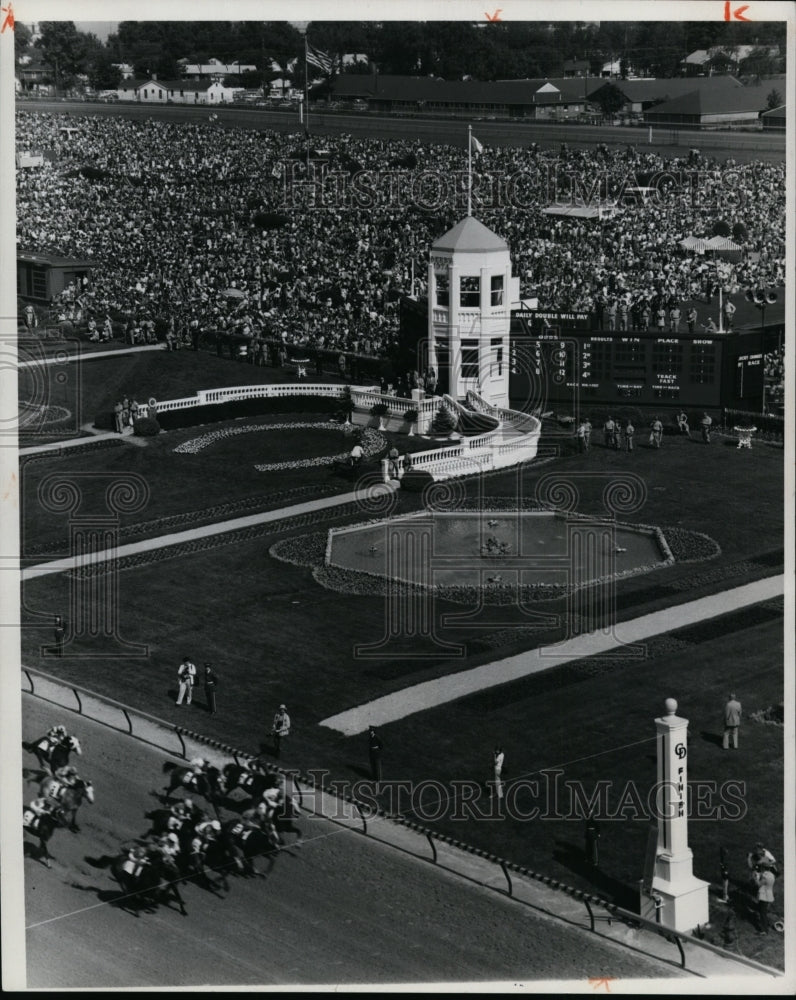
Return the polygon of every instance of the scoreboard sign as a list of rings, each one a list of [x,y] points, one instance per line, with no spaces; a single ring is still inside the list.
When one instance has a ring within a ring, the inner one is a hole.
[[[512,316],[520,320],[528,331],[541,334],[545,330],[553,329],[580,330],[586,331],[592,329],[592,318],[589,313],[581,312],[568,312],[533,310],[518,310],[513,312]]]
[[[512,327],[510,397],[516,399],[541,396],[556,408],[586,406],[595,403],[632,403],[651,406],[684,405],[715,408],[721,405],[722,368],[726,341],[719,337],[633,335],[624,333],[582,333],[568,328],[565,335],[555,328],[529,332],[525,322]],[[753,358],[743,361],[743,378],[751,396],[749,381]],[[534,383],[531,393],[528,382]]]

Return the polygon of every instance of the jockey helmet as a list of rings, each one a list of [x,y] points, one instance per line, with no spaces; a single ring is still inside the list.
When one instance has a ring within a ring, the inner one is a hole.
[[[45,811],[49,811],[50,805],[45,797],[40,797],[31,802],[30,808],[34,811],[38,812]]]
[[[219,832],[221,829],[221,823],[217,820],[213,820],[215,821],[211,821],[210,826],[214,831]]]
[[[191,798],[185,798],[182,804],[187,810],[191,810],[195,807]]]

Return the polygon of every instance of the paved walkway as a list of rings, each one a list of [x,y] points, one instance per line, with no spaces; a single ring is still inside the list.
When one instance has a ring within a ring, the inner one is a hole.
[[[166,346],[162,344],[144,345],[136,347],[121,348],[113,350],[71,354],[64,357],[63,352],[59,352],[52,356],[18,363],[17,368],[37,367],[43,364],[62,364],[66,362],[91,360],[99,358],[105,358],[147,351],[164,350]]]
[[[59,453],[63,450],[86,445],[105,440],[123,440],[132,436],[133,432],[131,427],[121,434],[114,432],[106,432],[92,433],[90,437],[71,438],[59,441],[23,448],[18,451],[18,456],[26,456],[51,452]]]
[[[168,547],[197,539],[226,533],[336,506],[362,499],[362,493],[351,492],[313,500],[290,506],[205,525],[192,527],[184,531],[163,535],[86,555],[72,556],[27,567],[21,570],[21,579],[24,581],[89,565],[93,566],[127,556]],[[386,492],[395,489],[395,484],[380,484]]]
[[[784,575],[768,578],[714,595],[678,605],[619,623],[611,633],[592,633],[553,645],[539,648],[403,689],[323,720],[320,724],[348,736],[366,732],[370,724],[380,726],[494,686],[516,680],[586,656],[609,653],[628,645],[763,601],[781,596],[784,592]]]

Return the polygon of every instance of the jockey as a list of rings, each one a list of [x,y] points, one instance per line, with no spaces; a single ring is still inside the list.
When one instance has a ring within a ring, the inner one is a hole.
[[[78,780],[78,773],[75,767],[71,765],[65,765],[62,767],[57,769],[54,773],[54,777],[60,781],[60,783],[69,787],[74,787]]]
[[[184,798],[183,804],[187,812],[188,817],[194,824],[202,822],[207,818],[207,815],[203,809],[195,804],[191,798]]]
[[[136,845],[129,850],[126,858],[122,865],[122,870],[136,878],[140,877],[146,865],[150,864],[150,860],[146,848],[142,846]]]
[[[242,814],[242,819],[251,827],[265,830],[269,822],[269,808],[266,802],[262,800],[256,807],[245,810]]]
[[[189,761],[189,766],[195,774],[203,774],[209,763],[202,757],[196,757]]]
[[[169,816],[167,822],[168,831],[178,831],[183,827],[184,823],[191,818],[191,813],[186,803],[182,801],[178,801],[171,807]]]
[[[168,833],[157,839],[156,848],[166,862],[172,866],[176,866],[177,858],[180,852],[180,844],[179,839],[175,833]]]
[[[221,830],[221,826],[218,820],[199,822],[195,827],[195,835],[203,841],[211,841],[216,840]]]
[[[33,828],[37,827],[41,818],[47,815],[53,815],[53,804],[43,797],[39,797],[32,801],[23,812],[23,825]]]
[[[48,749],[52,749],[61,744],[66,742],[68,738],[67,729],[62,725],[55,725],[49,730],[44,738],[48,741],[49,745]]]

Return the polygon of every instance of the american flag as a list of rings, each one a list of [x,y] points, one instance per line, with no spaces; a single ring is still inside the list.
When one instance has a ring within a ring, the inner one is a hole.
[[[331,75],[333,68],[333,61],[330,55],[306,43],[306,62],[320,69],[326,74]]]

